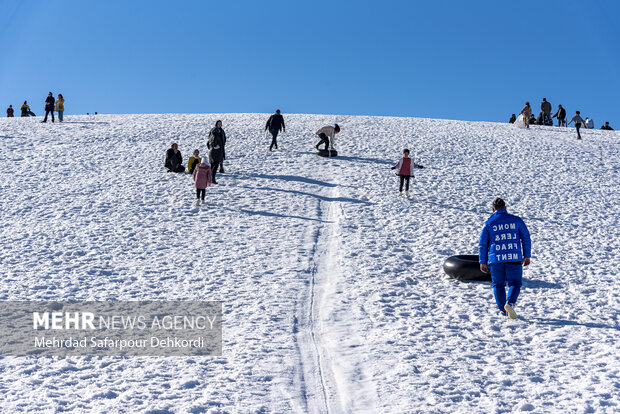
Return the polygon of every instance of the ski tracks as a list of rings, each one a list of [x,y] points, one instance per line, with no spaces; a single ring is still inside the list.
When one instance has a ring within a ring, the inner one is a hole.
[[[375,405],[373,399],[377,391],[363,389],[368,386],[360,355],[355,355],[362,350],[341,352],[343,338],[353,338],[358,343],[362,342],[357,329],[358,320],[352,320],[347,309],[343,309],[338,295],[342,293],[341,282],[345,276],[341,267],[342,259],[340,249],[342,233],[341,223],[343,218],[339,187],[335,186],[330,188],[328,196],[320,199],[317,213],[322,223],[313,233],[314,244],[307,288],[300,296],[294,330],[301,363],[299,384],[306,413],[325,413],[372,412]]]

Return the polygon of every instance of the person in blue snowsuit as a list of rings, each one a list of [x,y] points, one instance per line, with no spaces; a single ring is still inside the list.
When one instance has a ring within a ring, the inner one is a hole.
[[[520,292],[522,281],[523,266],[529,266],[531,254],[531,241],[529,231],[521,218],[507,213],[505,202],[500,198],[496,198],[493,202],[493,214],[486,222],[481,232],[479,242],[479,260],[481,272],[491,273],[495,299],[501,316],[508,315],[512,320],[517,318],[514,307]],[[509,288],[507,298],[505,287],[507,283]]]

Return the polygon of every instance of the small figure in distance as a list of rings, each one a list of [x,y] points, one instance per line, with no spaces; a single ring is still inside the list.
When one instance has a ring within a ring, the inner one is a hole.
[[[539,125],[544,125],[544,117],[543,112],[540,112],[539,115],[536,120],[536,124]]]
[[[214,128],[211,129],[208,140],[207,145],[209,149],[209,161],[211,166],[212,176],[212,184],[218,184],[216,180],[216,176],[218,169],[225,158],[225,148],[226,137],[225,132],[222,127],[222,120],[217,120]]]
[[[510,124],[514,124],[514,123],[516,120],[516,115],[513,113],[510,118],[509,122]]]
[[[585,128],[590,129],[594,129],[594,122],[591,118],[587,117],[584,123]]]
[[[584,121],[580,116],[580,111],[576,111],[575,116],[568,122],[567,126],[568,126],[573,122],[575,122],[575,125],[577,133],[578,138],[577,139],[581,140],[582,138],[580,134],[580,129]]]
[[[58,96],[56,100],[55,109],[58,113],[58,116],[59,122],[63,122],[64,106],[64,99],[62,94],[58,94]]]
[[[172,143],[170,148],[169,148],[166,153],[165,166],[169,172],[184,172],[185,168],[182,164],[182,156],[178,148],[177,143]]]
[[[193,156],[189,158],[188,165],[188,173],[193,173],[197,165],[201,163],[203,159],[199,157],[199,150],[195,149],[193,153]]]
[[[604,130],[614,130],[609,124],[609,122],[605,122],[605,124],[599,129]]]
[[[550,125],[551,121],[551,119],[552,105],[545,99],[547,98],[543,98],[543,100],[541,104],[541,110],[543,115],[542,124],[540,125]]]
[[[28,104],[27,105],[27,101],[24,101],[24,103],[21,107],[21,117],[36,116],[31,110]]]
[[[192,173],[195,185],[196,191],[196,204],[197,206],[201,204],[201,200],[204,204],[205,198],[206,188],[212,184],[212,174],[210,165],[206,161],[198,164]]]
[[[423,166],[416,164],[409,156],[410,152],[409,149],[403,149],[403,157],[395,166],[391,167],[392,170],[396,169],[396,175],[400,177],[399,198],[402,194],[403,184],[406,183],[405,192],[405,197],[409,199],[409,186],[410,178],[414,176],[414,172],[413,172],[415,168],[423,168]]]
[[[285,125],[283,117],[277,108],[275,114],[271,115],[266,124],[265,129],[265,133],[268,129],[272,136],[272,141],[268,151],[272,151],[272,148],[278,149],[277,142],[277,136],[280,131],[285,132]]]
[[[529,129],[530,120],[532,116],[532,109],[529,102],[526,102],[524,107],[519,114],[523,114],[524,123],[527,129],[528,127]]]
[[[333,151],[334,147],[334,139],[336,134],[340,132],[340,128],[338,124],[334,124],[334,126],[325,126],[318,130],[314,135],[318,135],[321,140],[315,147],[318,151],[320,144],[325,144],[324,150],[328,150],[328,145]]]
[[[51,112],[52,123],[54,123],[54,114],[55,100],[53,96],[52,92],[49,92],[48,96],[45,101],[45,116],[43,121],[40,122],[44,123],[47,122],[48,114],[50,114]]]
[[[9,105],[9,107],[7,109],[7,117],[14,117],[14,110],[12,106],[13,105]]]
[[[558,120],[558,126],[566,126],[566,110],[562,107],[561,103],[559,106],[558,104],[558,111],[553,116],[553,118],[557,118]]]

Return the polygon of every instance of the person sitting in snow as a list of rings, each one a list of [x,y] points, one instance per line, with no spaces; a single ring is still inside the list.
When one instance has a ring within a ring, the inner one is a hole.
[[[185,168],[182,164],[182,156],[180,152],[176,143],[172,143],[171,148],[168,149],[166,153],[165,166],[170,172],[184,172]]]
[[[514,124],[514,122],[515,122],[517,118],[515,114],[513,113],[510,118],[509,122],[510,124]]]
[[[7,108],[7,117],[14,117],[14,110],[12,106],[13,105],[9,105],[9,108]]]
[[[395,166],[391,167],[392,170],[396,170],[396,173],[400,178],[399,196],[402,196],[403,184],[406,183],[405,188],[405,197],[409,198],[409,184],[410,178],[414,176],[413,170],[416,168],[420,169],[424,167],[413,162],[409,156],[410,152],[409,149],[403,149],[403,157]]]
[[[609,125],[609,122],[605,122],[605,125],[604,125],[599,129],[604,130],[613,130],[611,131],[615,130]]]
[[[334,126],[325,126],[318,130],[315,134],[319,136],[321,140],[315,147],[318,151],[320,144],[325,144],[324,150],[328,150],[328,145],[333,151],[334,147],[334,139],[336,134],[340,132],[340,128],[338,124],[334,124]]]
[[[206,188],[211,185],[212,181],[212,177],[211,166],[206,161],[201,163],[193,170],[193,177],[196,190],[196,205],[200,205],[201,201],[204,203],[205,199]]]

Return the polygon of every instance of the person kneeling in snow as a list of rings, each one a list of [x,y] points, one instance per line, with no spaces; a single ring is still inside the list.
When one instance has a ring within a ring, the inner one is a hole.
[[[328,150],[328,145],[333,151],[334,147],[334,139],[336,134],[340,132],[340,128],[338,124],[334,124],[334,126],[325,126],[318,130],[315,134],[319,136],[321,140],[315,147],[318,151],[320,145],[325,144],[324,150]]]
[[[193,177],[195,185],[196,191],[196,205],[200,205],[200,200],[204,203],[205,199],[206,188],[211,185],[212,181],[212,177],[211,166],[206,162],[201,162],[193,172]]]
[[[495,299],[501,316],[508,316],[512,319],[518,318],[513,308],[518,298],[522,282],[523,266],[529,266],[531,254],[531,241],[529,231],[521,218],[507,213],[505,201],[498,197],[492,203],[493,214],[486,222],[481,232],[479,242],[479,256],[480,270],[484,273],[488,273],[490,269]],[[506,282],[509,287],[507,299],[505,287]]]
[[[165,166],[170,172],[184,172],[185,168],[182,164],[182,156],[180,152],[176,143],[172,143],[171,148],[168,149],[166,153]]]
[[[403,185],[406,181],[405,195],[408,199],[409,195],[409,185],[410,177],[414,176],[413,169],[418,168],[420,169],[424,167],[413,162],[409,157],[410,151],[407,149],[403,149],[403,157],[395,166],[391,167],[392,170],[396,169],[396,173],[400,178],[399,196],[402,196]]]

